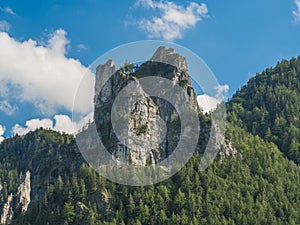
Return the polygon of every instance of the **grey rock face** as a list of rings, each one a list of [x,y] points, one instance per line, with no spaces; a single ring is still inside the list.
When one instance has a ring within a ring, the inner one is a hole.
[[[18,206],[16,207],[20,208],[22,213],[25,213],[27,210],[30,203],[30,194],[31,190],[30,181],[30,173],[28,170],[25,175],[25,178],[23,183],[21,183],[18,189],[18,194],[17,192],[18,200]]]
[[[1,224],[7,224],[11,223],[13,216],[13,210],[11,204],[12,204],[13,196],[11,193],[8,197],[7,203],[4,204],[3,211],[1,217],[1,221],[0,219]]]
[[[224,157],[239,157],[237,156],[241,157],[240,153],[237,150],[233,145],[231,141],[227,139],[225,139],[220,145],[220,155]]]
[[[111,59],[103,65],[99,65],[96,72],[95,97],[95,120],[99,135],[106,148],[112,155],[112,160],[117,164],[128,164],[140,166],[155,164],[168,157],[176,147],[180,137],[180,119],[176,108],[181,105],[183,101],[189,102],[192,108],[195,112],[199,112],[199,108],[196,97],[188,72],[188,66],[185,58],[179,55],[172,49],[167,49],[164,47],[160,47],[149,61],[144,63],[128,73],[124,73],[122,68],[118,70]],[[150,96],[147,92],[147,84],[142,84],[139,79],[153,76],[167,79],[171,81],[172,86],[158,92],[168,95],[172,95],[173,87],[178,86],[182,89],[182,93],[171,98],[175,100],[172,104],[161,98]],[[113,122],[111,120],[112,115],[117,115],[121,118],[119,123],[117,123],[118,128],[121,132],[114,130]],[[117,100],[122,103],[122,107],[116,108],[116,112],[111,112],[114,105]]]
[[[19,212],[19,210],[22,214],[26,213],[27,210],[30,203],[30,194],[31,190],[30,183],[30,173],[31,172],[27,171],[24,178],[20,178],[23,179],[22,183],[19,185],[18,190],[16,194],[11,193],[8,197],[7,201],[4,205],[2,212],[0,223],[3,224],[10,224],[12,221],[15,212]]]
[[[175,53],[174,49],[170,48],[168,49],[164,46],[162,46],[158,48],[150,60],[150,61],[155,62],[159,62],[174,66],[179,69],[186,72],[188,71],[188,65],[186,60],[185,57],[182,56],[176,53]]]
[[[81,155],[75,144],[63,145],[59,148],[52,146],[42,150],[40,149],[41,142],[37,136],[31,136],[26,148],[22,149],[22,153],[20,161],[21,167],[25,171],[21,177],[17,180],[18,184],[17,188],[10,193],[9,194],[7,202],[0,208],[1,218],[1,223],[8,224],[16,217],[27,212],[31,202],[35,200],[43,199],[44,194],[50,182],[53,184],[56,182],[58,176],[69,177],[72,171],[79,171],[80,167],[83,162],[82,156]]]
[[[114,74],[117,70],[112,60],[108,60],[104,65],[99,65],[96,70],[96,74],[95,93],[95,97],[94,101],[96,105],[97,106],[109,100],[108,98],[112,96],[112,86],[116,84],[120,80],[115,80],[109,79],[110,76]],[[100,90],[102,94],[101,94],[100,98],[98,98],[98,94],[100,93]],[[102,84],[106,84],[103,87]]]

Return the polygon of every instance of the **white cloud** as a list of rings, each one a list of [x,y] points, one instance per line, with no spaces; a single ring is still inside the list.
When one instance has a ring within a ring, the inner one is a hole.
[[[208,113],[216,109],[218,104],[222,102],[221,101],[213,97],[209,96],[205,94],[203,95],[201,95],[197,96],[197,100],[199,107],[201,107],[202,108],[204,113]]]
[[[215,97],[220,101],[226,100],[224,99],[227,98],[228,93],[229,89],[229,85],[225,84],[226,85],[220,85],[216,87],[215,88],[217,92],[217,95]]]
[[[76,51],[79,52],[86,50],[87,50],[87,47],[83,44],[79,44],[75,47],[77,48]]]
[[[296,23],[300,23],[300,0],[295,0],[295,3],[297,7],[297,9],[292,11],[294,18]]]
[[[10,30],[11,26],[7,21],[3,20],[1,20],[0,23],[0,33],[1,31],[5,31],[5,32]]]
[[[83,128],[88,122],[93,120],[93,113],[89,113],[86,117],[82,118],[79,122],[73,122],[69,116],[65,115],[55,115],[54,118],[55,124],[52,119],[47,118],[43,119],[34,119],[26,121],[25,126],[25,127],[20,126],[22,125],[17,124],[12,128],[12,132],[13,134],[24,135],[31,131],[33,131],[39,128],[49,129],[54,130],[59,132],[63,132],[69,134],[75,134]]]
[[[60,132],[64,132],[70,134],[75,134],[82,129],[85,125],[89,123],[89,121],[92,122],[93,120],[93,113],[91,113],[86,116],[87,117],[82,118],[79,122],[73,122],[70,117],[69,117],[66,115],[55,115],[54,118],[56,122],[54,127],[52,128],[55,130]]]
[[[15,15],[15,12],[9,7],[4,7],[6,8],[0,7],[0,11],[13,15]]]
[[[18,109],[18,107],[16,106],[11,105],[7,100],[2,100],[4,101],[0,101],[0,111],[2,111],[7,115],[13,115]]]
[[[52,120],[48,119],[41,119],[43,120],[37,119],[33,119],[26,122],[26,127],[23,127],[18,124],[17,124],[12,128],[13,134],[25,135],[27,133],[36,129],[41,128],[49,129],[53,127],[53,123]]]
[[[94,86],[95,79],[93,74],[77,60],[65,56],[67,46],[69,42],[66,37],[66,31],[59,29],[52,33],[46,45],[38,45],[36,41],[30,39],[24,42],[20,42],[14,39],[4,32],[0,33],[0,83],[10,84],[18,88],[10,89],[10,96],[20,101],[27,101],[31,102],[45,115],[53,115],[61,108],[71,111],[73,107],[73,101],[82,78],[85,76],[83,80],[88,88],[79,90],[82,101],[74,107],[75,112],[86,113],[92,111],[93,104]]]
[[[52,50],[53,52],[58,54],[59,55],[65,55],[66,53],[66,47],[69,42],[66,37],[66,31],[59,29],[60,30],[56,30],[51,36],[50,34],[50,38],[48,42],[48,48]]]
[[[206,17],[208,13],[207,5],[203,4],[199,4],[195,2],[191,2],[185,7],[182,5],[178,5],[172,2],[166,1],[140,0],[138,0],[135,4],[136,7],[142,7],[146,9],[150,9],[154,11],[157,15],[149,19],[144,18],[137,22],[140,29],[146,32],[149,38],[161,38],[165,40],[172,41],[175,39],[182,38],[182,34],[184,30],[194,27],[197,23],[202,21],[204,17]]]
[[[6,130],[4,126],[0,125],[0,144],[5,138],[4,139],[3,135],[5,131]]]

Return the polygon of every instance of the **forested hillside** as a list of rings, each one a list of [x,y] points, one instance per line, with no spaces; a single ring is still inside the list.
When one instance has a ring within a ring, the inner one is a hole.
[[[240,128],[228,125],[228,135],[241,155],[237,157],[219,158],[205,171],[198,172],[200,157],[194,156],[189,163],[176,176],[158,185],[142,187],[131,187],[115,184],[105,179],[83,163],[78,169],[70,170],[62,170],[56,174],[40,179],[41,183],[48,181],[44,193],[38,198],[32,201],[28,211],[24,215],[16,213],[13,224],[101,224],[105,223],[110,224],[299,224],[300,220],[299,206],[300,202],[300,167],[284,157],[274,144],[263,141],[260,137],[252,135]],[[16,137],[5,141],[0,148],[1,155],[9,149],[10,154],[1,159],[1,174],[13,174],[1,177],[1,183],[7,186],[5,193],[14,191],[18,174],[26,172],[30,167],[23,164],[13,165],[7,162],[13,158],[15,162],[22,162],[22,154],[18,154],[20,148],[26,151],[29,143],[33,142],[38,138],[39,142],[47,144],[47,148],[43,144],[34,150],[50,162],[53,158],[48,156],[46,149],[52,145],[59,150],[51,150],[60,157],[68,149],[63,147],[64,143],[69,142],[72,147],[70,137],[49,131],[40,130],[23,137]],[[51,170],[48,164],[41,164],[38,170]],[[1,206],[7,201],[7,196],[2,191]],[[76,151],[68,152],[69,158],[76,158]],[[54,157],[54,161],[59,160]]]
[[[293,160],[299,164],[300,162],[300,57],[291,59],[290,61],[284,60],[277,64],[275,68],[270,68],[265,70],[261,73],[250,79],[248,83],[239,90],[233,97],[229,103],[229,120],[238,125],[245,128],[250,132],[258,135],[267,141],[275,143],[278,147],[288,158]]]
[[[238,154],[219,154],[212,164],[204,171],[199,170],[201,154],[195,153],[187,165],[175,176],[159,184],[141,187],[132,187],[114,183],[102,177],[86,164],[77,147],[74,137],[48,130],[39,129],[24,136],[15,136],[6,140],[0,144],[0,214],[2,222],[21,225],[59,224],[131,224],[180,224],[184,225],[211,224],[259,224],[300,224],[300,172],[299,161],[300,123],[299,119],[300,95],[300,58],[280,62],[275,68],[269,69],[251,79],[248,84],[241,88],[228,103],[228,121],[226,136]],[[210,115],[201,115],[202,127],[208,128],[210,123]],[[198,150],[204,150],[207,135],[203,134]],[[30,175],[30,181],[26,180]]]

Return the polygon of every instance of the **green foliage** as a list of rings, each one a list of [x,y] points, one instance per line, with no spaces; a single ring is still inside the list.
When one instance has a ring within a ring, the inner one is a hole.
[[[257,75],[249,80],[248,84],[241,88],[233,97],[228,105],[229,111],[228,116],[230,121],[240,126],[245,128],[250,132],[258,135],[268,141],[274,142],[278,147],[288,158],[293,160],[297,163],[300,163],[300,77],[300,57],[294,58],[289,61],[285,60],[277,64],[275,68],[266,69],[262,73]]]
[[[73,207],[71,203],[65,203],[62,210],[62,219],[64,224],[72,224],[72,220],[73,221],[75,217],[74,206]]]
[[[119,71],[121,75],[126,76],[133,76],[133,75],[138,68],[138,65],[136,65],[132,63],[130,63],[126,61],[124,65],[120,67]]]
[[[186,79],[182,80],[180,80],[178,84],[180,87],[185,88],[187,86],[188,82],[188,80]]]
[[[148,129],[148,125],[146,124],[143,124],[139,125],[139,126],[135,128],[135,131],[136,135],[146,134],[144,133],[146,133]]]
[[[133,187],[116,184],[105,179],[96,173],[92,168],[84,164],[78,169],[62,176],[58,176],[54,184],[49,183],[43,197],[32,202],[29,209],[25,215],[14,218],[14,224],[29,224],[36,225],[45,223],[56,224],[172,224],[300,224],[300,191],[299,187],[300,175],[300,167],[283,157],[276,145],[265,141],[232,124],[228,124],[227,133],[242,156],[241,158],[224,158],[221,162],[218,158],[206,171],[198,171],[201,157],[193,156],[188,164],[175,176],[159,184],[145,187]],[[6,178],[6,182],[17,179],[17,172],[10,172],[10,177]],[[22,142],[24,138],[19,137],[14,139],[15,144]],[[2,171],[5,171],[3,163],[1,165]],[[106,204],[102,199],[107,199]],[[52,142],[48,139],[47,144]]]
[[[28,210],[24,215],[15,214],[13,224],[29,224],[33,225],[46,224],[112,224],[220,224],[300,224],[300,167],[296,163],[299,150],[299,93],[300,87],[299,82],[300,58],[278,64],[275,69],[269,69],[258,75],[237,93],[229,103],[228,117],[230,121],[227,125],[226,135],[238,150],[240,157],[217,158],[205,171],[198,171],[201,160],[199,153],[203,152],[208,139],[211,122],[209,116],[200,115],[201,132],[198,151],[182,169],[173,177],[159,184],[142,187],[132,187],[114,183],[102,177],[86,164],[79,154],[72,136],[40,129],[23,137],[18,136],[5,140],[0,146],[0,184],[4,187],[0,192],[0,207],[2,208],[9,194],[17,195],[20,175],[30,169],[32,181],[39,174],[39,183],[32,183],[32,188],[36,191],[30,195],[39,197],[33,198]],[[147,131],[148,127],[141,127],[138,132],[141,134]],[[175,123],[169,124],[168,128],[180,126]],[[282,152],[286,154],[292,161],[285,157]],[[62,162],[69,164],[62,166]]]

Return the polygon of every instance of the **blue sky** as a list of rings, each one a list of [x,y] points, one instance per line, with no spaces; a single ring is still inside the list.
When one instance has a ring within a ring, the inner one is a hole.
[[[125,1],[116,0],[108,1],[91,0],[81,1],[76,0],[46,1],[29,0],[25,1],[9,0],[0,0],[0,30],[5,33],[0,38],[0,43],[7,45],[0,47],[2,59],[9,55],[8,59],[16,59],[13,69],[9,66],[0,71],[4,74],[11,69],[11,73],[0,76],[0,117],[0,137],[5,126],[5,138],[18,131],[22,133],[41,123],[46,124],[50,127],[57,125],[56,129],[60,129],[71,122],[64,115],[70,116],[70,108],[64,106],[63,100],[57,103],[54,95],[50,100],[42,97],[38,99],[40,92],[37,88],[33,94],[25,88],[32,84],[27,80],[26,87],[23,80],[17,76],[29,76],[31,69],[24,75],[17,68],[19,56],[27,57],[26,48],[33,48],[37,55],[50,51],[45,55],[55,62],[55,57],[60,59],[61,64],[75,65],[81,71],[88,66],[99,56],[111,49],[123,44],[130,42],[150,39],[161,40],[166,39],[188,48],[200,56],[213,71],[220,84],[228,84],[230,96],[252,76],[267,67],[274,66],[277,62],[284,58],[288,59],[300,55],[300,8],[300,0],[265,0],[239,1],[235,0],[221,1],[214,0],[192,1],[157,1],[151,0],[137,1],[133,0]],[[177,21],[169,17],[174,11],[182,16]],[[13,51],[8,48],[26,42],[28,47],[20,46]],[[154,27],[156,24],[152,17],[158,18],[162,24],[160,28]],[[51,110],[43,108],[43,103],[52,103]],[[177,31],[170,36],[168,30],[171,26]],[[15,94],[20,86],[24,88],[24,93]],[[43,76],[47,80],[52,78],[50,73]],[[33,44],[27,44],[28,39],[37,41]],[[7,82],[8,77],[15,73],[19,73],[13,77]],[[55,123],[54,115],[60,115],[59,119]],[[41,119],[33,121],[26,126],[25,122],[35,119]],[[12,127],[17,124],[20,126],[12,132]],[[78,62],[68,62],[68,59],[76,59]],[[40,85],[36,79],[32,85]],[[62,66],[63,71],[72,71]],[[9,63],[2,60],[3,66]],[[3,92],[7,87],[6,96]],[[51,92],[44,92],[45,96]],[[12,55],[15,50],[17,55]],[[40,46],[45,47],[41,51]],[[40,65],[46,65],[44,61]]]

